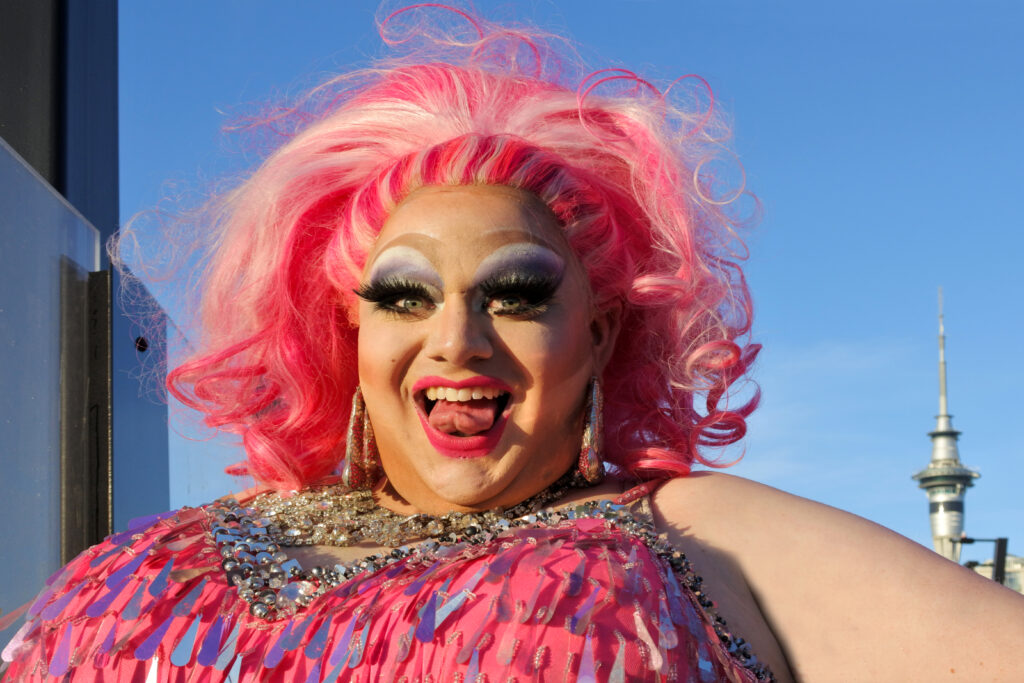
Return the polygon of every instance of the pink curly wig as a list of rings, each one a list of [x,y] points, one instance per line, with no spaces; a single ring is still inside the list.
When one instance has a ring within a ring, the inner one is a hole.
[[[706,162],[722,149],[711,128],[711,102],[693,114],[681,110],[651,84],[620,68],[598,72],[573,85],[549,35],[491,26],[454,10],[470,27],[470,36],[456,39],[410,19],[424,7],[392,14],[381,26],[385,42],[405,48],[410,56],[321,85],[297,107],[263,117],[258,127],[284,140],[250,177],[206,207],[202,215],[212,231],[201,284],[201,335],[188,358],[168,375],[168,389],[184,403],[203,412],[208,425],[241,433],[250,471],[261,482],[280,489],[296,489],[334,472],[344,456],[344,435],[357,376],[354,295],[367,254],[388,214],[414,189],[428,185],[497,184],[529,190],[551,207],[588,274],[596,305],[623,303],[622,333],[604,377],[607,460],[624,476],[646,479],[688,472],[694,460],[714,465],[700,451],[741,439],[758,394],[730,409],[729,390],[746,372],[759,347],[737,342],[749,332],[751,300],[737,261],[744,257],[727,202],[713,198],[717,181],[706,173]]]

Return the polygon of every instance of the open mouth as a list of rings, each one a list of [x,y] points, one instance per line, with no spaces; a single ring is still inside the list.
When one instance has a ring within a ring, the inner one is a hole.
[[[492,429],[507,407],[510,399],[510,393],[489,387],[463,388],[429,387],[422,392],[423,410],[429,425],[436,430],[454,437],[468,437],[475,436]]]
[[[440,377],[422,378],[414,388],[414,398],[422,427],[432,446],[443,455],[454,458],[470,458],[481,457],[493,451],[500,441],[511,412],[512,397],[510,387],[496,379],[480,377],[455,383]]]

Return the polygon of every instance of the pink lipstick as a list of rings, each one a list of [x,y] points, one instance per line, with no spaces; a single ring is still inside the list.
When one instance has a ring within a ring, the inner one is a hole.
[[[471,459],[485,456],[492,452],[500,440],[507,422],[509,412],[508,405],[496,417],[493,424],[488,429],[470,436],[457,436],[437,429],[430,422],[426,412],[425,399],[421,400],[422,392],[429,388],[463,389],[468,388],[479,388],[496,390],[510,395],[512,389],[505,383],[495,378],[483,376],[478,376],[456,381],[437,376],[423,377],[414,384],[413,392],[416,397],[417,411],[423,430],[431,444],[439,453],[447,457],[462,459]]]

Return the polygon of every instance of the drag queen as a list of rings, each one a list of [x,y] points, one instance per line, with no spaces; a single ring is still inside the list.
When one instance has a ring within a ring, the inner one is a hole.
[[[715,464],[715,448],[741,439],[757,396],[737,399],[734,392],[758,350],[746,340],[752,307],[740,269],[736,211],[705,162],[719,152],[720,131],[711,106],[688,111],[676,106],[680,89],[704,86],[696,78],[660,87],[618,68],[576,79],[553,38],[491,25],[452,10],[419,7],[383,21],[384,39],[413,56],[336,79],[266,125],[286,138],[244,182],[190,218],[203,227],[202,335],[167,380],[176,397],[205,413],[208,424],[240,433],[257,488],[237,497],[137,520],[55,573],[26,612],[24,625],[3,653],[7,680],[226,681],[811,681],[1010,680],[1020,675],[1012,650],[1024,640],[1024,599],[860,518],[721,473],[689,473],[692,463]],[[423,20],[423,12],[462,27],[456,37]]]

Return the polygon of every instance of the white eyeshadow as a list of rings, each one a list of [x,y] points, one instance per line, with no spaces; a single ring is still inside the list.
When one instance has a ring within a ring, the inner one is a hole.
[[[434,266],[424,254],[413,247],[399,245],[385,249],[379,254],[369,273],[369,281],[374,282],[397,275],[414,278],[424,283],[442,289],[444,282]]]
[[[505,271],[513,268],[526,266],[532,268],[539,267],[553,275],[560,275],[564,272],[565,264],[564,259],[552,250],[539,244],[528,242],[520,242],[500,247],[483,259],[478,267],[474,278],[476,282],[481,282],[497,272]]]

